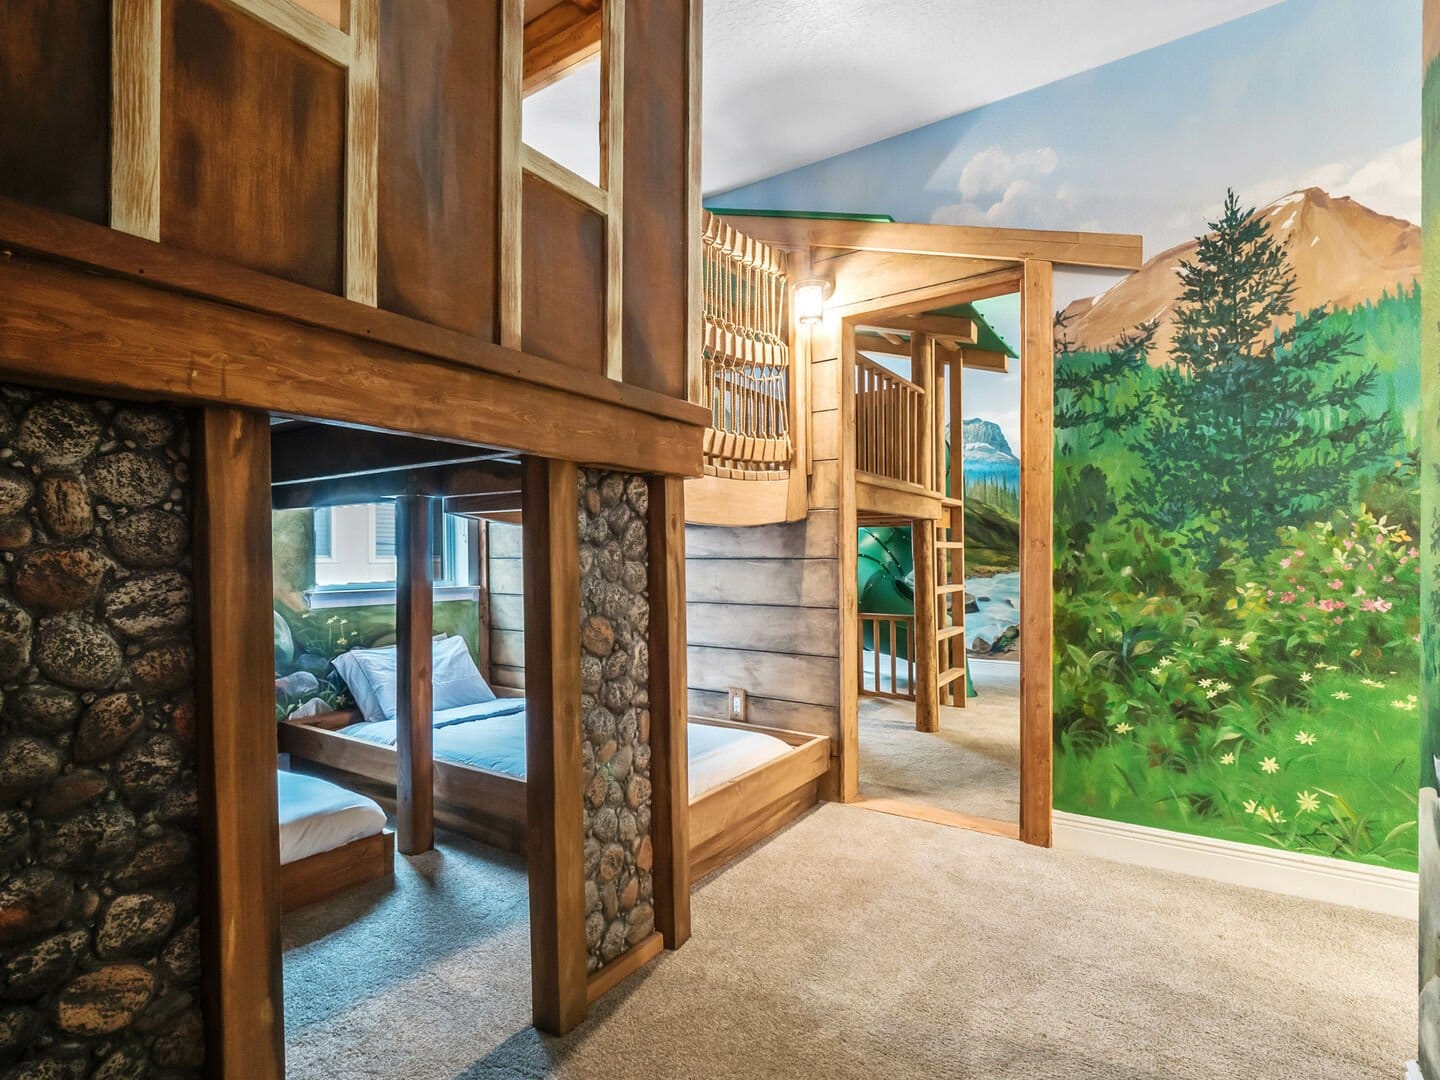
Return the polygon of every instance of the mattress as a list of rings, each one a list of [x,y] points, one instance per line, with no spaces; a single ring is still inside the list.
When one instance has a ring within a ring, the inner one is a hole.
[[[435,759],[473,766],[523,780],[526,768],[524,703],[522,699],[502,699],[469,709],[436,712],[432,746]],[[765,733],[693,722],[688,725],[689,795],[692,800],[757,767],[784,755],[792,748],[782,740]],[[340,729],[341,734],[387,747],[396,745],[394,722],[357,723]]]
[[[386,824],[386,815],[377,803],[370,799],[316,777],[284,771],[278,771],[280,863],[288,864],[381,832]]]

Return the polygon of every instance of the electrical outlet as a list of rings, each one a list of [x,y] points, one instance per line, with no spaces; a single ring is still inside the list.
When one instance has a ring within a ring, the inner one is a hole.
[[[748,722],[748,703],[746,690],[731,687],[728,691],[729,709],[729,719],[738,722]]]

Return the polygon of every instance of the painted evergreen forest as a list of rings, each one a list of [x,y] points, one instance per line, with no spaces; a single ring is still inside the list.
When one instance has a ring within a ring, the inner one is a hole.
[[[1322,231],[1302,246],[1287,231],[1298,213],[1329,206],[1394,229],[1414,227],[1311,190],[1256,210],[1229,194],[1221,214],[1167,272],[1178,276],[1179,293],[1161,318],[1137,322],[1103,347],[1088,346],[1074,325],[1094,312],[1068,310],[1056,319],[1055,800],[1059,809],[1403,869],[1415,869],[1420,596],[1418,444],[1420,289],[1413,277],[1356,304],[1300,305],[1296,253],[1334,239]]]

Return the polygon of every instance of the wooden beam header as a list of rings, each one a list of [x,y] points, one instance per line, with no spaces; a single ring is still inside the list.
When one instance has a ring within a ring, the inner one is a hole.
[[[767,242],[793,247],[834,248],[1015,261],[1042,259],[1053,263],[1122,270],[1138,270],[1143,262],[1143,238],[1138,235],[839,220],[825,220],[738,215],[727,215],[725,221],[743,232]]]

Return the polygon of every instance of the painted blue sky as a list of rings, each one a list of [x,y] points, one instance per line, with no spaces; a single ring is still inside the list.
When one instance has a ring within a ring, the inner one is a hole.
[[[1288,0],[1256,14],[1035,90],[706,200],[713,206],[887,213],[902,221],[1142,233],[1148,256],[1194,237],[1218,210],[1228,186],[1257,206],[1312,184],[1355,199],[1378,211],[1418,222],[1420,210],[1420,0]],[[1113,274],[1057,274],[1056,306],[1109,287]],[[977,380],[966,414],[984,414],[986,394],[994,394],[996,411],[1015,395],[1005,386],[987,392]],[[1013,342],[1019,329],[996,313],[995,328]]]

